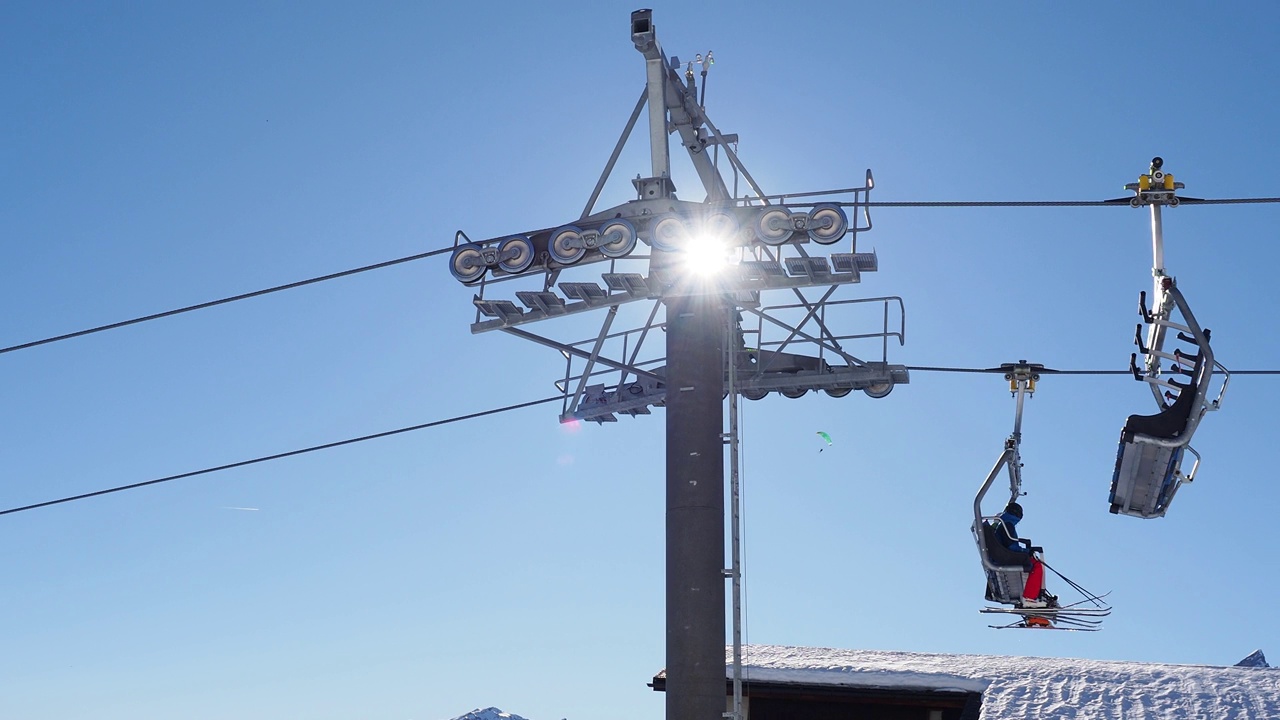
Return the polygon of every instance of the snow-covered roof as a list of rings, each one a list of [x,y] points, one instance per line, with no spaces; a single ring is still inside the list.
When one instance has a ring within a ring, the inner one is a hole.
[[[750,681],[791,684],[932,691],[957,690],[983,692],[981,720],[1156,720],[1213,718],[1217,720],[1280,719],[1280,670],[1265,667],[1226,667],[1049,658],[942,654],[751,645],[744,649],[744,678]]]

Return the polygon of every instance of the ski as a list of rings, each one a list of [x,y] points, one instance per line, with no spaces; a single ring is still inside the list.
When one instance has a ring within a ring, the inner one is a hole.
[[[1050,617],[1102,618],[1110,614],[1110,608],[1014,608],[984,607],[979,610],[984,613],[993,613],[1014,614],[1026,616],[1032,615]]]
[[[1034,618],[1040,624],[1046,623],[1055,624],[1064,624],[1085,627],[1099,627],[1103,624],[1101,620],[1064,617],[1030,616],[1022,616],[1023,619],[1013,621],[1016,622],[1026,623]]]
[[[1031,613],[1024,614],[1018,613],[1011,613],[1020,615],[1021,619],[1012,622],[1006,625],[990,625],[989,627],[996,629],[1048,629],[1093,631],[1100,630],[1101,620],[1084,618],[1067,615],[1050,616]]]
[[[1088,626],[1093,629],[1102,624],[1102,620],[1098,620],[1083,618],[1076,618],[1070,615],[1060,615],[1055,618],[1043,618],[1043,620],[1050,621],[1050,623],[1061,623],[1067,625],[1073,625]],[[1042,618],[1042,615],[1028,615],[1028,620],[1035,618]]]
[[[1024,619],[1013,622],[1026,625],[1061,624],[1082,627],[1101,627],[1101,621],[1093,620],[1085,620],[1070,618],[1051,618],[1039,616],[1028,616]]]
[[[1023,608],[989,607],[981,608],[980,613],[1014,615],[1020,618],[1006,625],[989,625],[994,629],[1043,629],[1093,631],[1100,630],[1103,617],[1110,613],[1110,608],[1084,608],[1068,606],[1064,608]]]
[[[1019,623],[1013,623],[1009,625],[986,625],[990,628],[998,630],[1065,630],[1070,633],[1096,633],[1103,628],[1058,628],[1054,625],[1026,625]]]

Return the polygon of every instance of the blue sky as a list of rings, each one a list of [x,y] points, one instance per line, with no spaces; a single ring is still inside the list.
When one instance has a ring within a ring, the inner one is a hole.
[[[663,413],[602,427],[559,426],[556,406],[542,406],[323,452],[0,518],[6,651],[0,659],[0,716],[30,718],[449,718],[491,704],[535,720],[660,717],[663,699],[644,685],[663,665]],[[5,112],[0,114],[0,345],[10,345],[447,246],[458,228],[477,238],[560,224],[578,215],[644,83],[643,61],[628,39],[629,5],[616,3],[480,4],[126,4],[9,2],[0,11]],[[1274,521],[1280,496],[1270,455],[1280,380],[1241,376],[1195,438],[1205,464],[1163,520],[1111,516],[1106,502],[1118,431],[1128,413],[1150,412],[1150,392],[1124,377],[1046,377],[1024,416],[1025,530],[1063,572],[1114,601],[1104,633],[996,633],[981,615],[983,577],[967,530],[972,499],[1011,429],[1014,407],[999,377],[919,372],[887,398],[773,397],[744,406],[747,640],[762,643],[1230,665],[1258,647],[1280,654],[1275,614],[1252,611],[1276,595]],[[1278,197],[1276,7],[1267,3],[1070,4],[743,3],[653,6],[659,38],[669,55],[715,51],[706,109],[768,193],[856,186],[871,167],[878,200],[1091,200],[1118,197],[1157,154],[1193,197]],[[471,295],[437,258],[0,356],[5,508],[548,397],[563,366],[556,352],[496,333],[471,336]],[[843,296],[899,295],[907,306],[906,342],[890,359],[909,366],[988,367],[1023,358],[1061,369],[1121,369],[1128,363],[1138,292],[1151,284],[1148,214],[1128,208],[878,209],[859,249],[876,248],[881,268]],[[1182,207],[1165,213],[1166,260],[1229,369],[1280,369],[1271,291],[1279,258],[1276,205]],[[627,201],[628,177],[649,171],[644,147],[630,146],[602,203]],[[687,165],[676,161],[677,186],[696,185]],[[817,454],[815,430],[830,432],[834,447]]]

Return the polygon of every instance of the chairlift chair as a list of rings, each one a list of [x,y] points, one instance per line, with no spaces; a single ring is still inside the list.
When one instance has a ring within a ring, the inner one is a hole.
[[[1162,171],[1163,159],[1153,158],[1150,174],[1141,176],[1139,182],[1125,186],[1137,194],[1129,201],[1133,207],[1150,206],[1152,219],[1154,296],[1152,309],[1147,308],[1146,292],[1140,294],[1139,310],[1148,329],[1143,343],[1143,323],[1138,324],[1134,340],[1140,352],[1131,354],[1130,370],[1136,380],[1148,383],[1160,411],[1152,415],[1129,415],[1121,432],[1109,498],[1110,512],[1144,518],[1163,517],[1181,485],[1194,479],[1201,457],[1189,444],[1206,411],[1219,409],[1229,378],[1229,371],[1214,359],[1208,330],[1201,328],[1173,277],[1167,275],[1164,267],[1161,206],[1178,206],[1176,191],[1184,186]],[[1209,400],[1211,380],[1216,368],[1224,377],[1214,399]],[[1190,347],[1167,352],[1164,346],[1172,330],[1176,339]],[[1188,453],[1195,458],[1190,471],[1183,473],[1182,463]],[[1165,376],[1186,376],[1185,382]],[[1172,363],[1167,370],[1162,367],[1162,360]],[[1137,361],[1140,353],[1144,358],[1141,369]]]
[[[1034,384],[1044,366],[1023,362],[1001,364],[1010,383],[1010,388],[1017,398],[1014,433],[1006,440],[1003,451],[978,491],[973,504],[974,521],[971,528],[987,580],[986,599],[991,602],[1019,606],[1029,573],[1025,565],[1026,555],[1009,550],[997,538],[996,527],[1001,521],[998,515],[983,515],[982,502],[1002,470],[1006,471],[1009,481],[1009,500],[1005,503],[1016,501],[1022,494],[1021,488],[1020,429],[1024,397],[1034,391]]]
[[[1205,413],[1219,408],[1230,374],[1214,359],[1209,332],[1200,327],[1173,279],[1164,277],[1162,284],[1163,299],[1157,303],[1155,313],[1145,309],[1145,292],[1142,298],[1144,320],[1149,323],[1149,345],[1143,345],[1140,324],[1134,340],[1141,352],[1131,355],[1130,369],[1135,379],[1150,384],[1160,411],[1151,415],[1130,415],[1122,428],[1109,500],[1111,512],[1143,518],[1161,517],[1165,514],[1181,484],[1193,481],[1200,462],[1200,454],[1189,444]],[[1178,349],[1171,353],[1163,349],[1168,330],[1176,330],[1176,339],[1190,346],[1189,351]],[[1208,399],[1214,368],[1222,373],[1223,381],[1213,399]],[[1187,376],[1185,382],[1165,375],[1160,360],[1171,361],[1170,376]],[[1195,458],[1190,471],[1183,473],[1182,464],[1187,453]],[[1145,355],[1145,372],[1138,367],[1137,356]],[[1170,318],[1174,308],[1183,322],[1173,322]],[[1188,361],[1193,365],[1188,369],[1181,366]]]

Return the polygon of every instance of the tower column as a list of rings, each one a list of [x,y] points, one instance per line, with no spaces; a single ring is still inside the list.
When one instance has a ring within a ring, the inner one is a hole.
[[[719,720],[726,708],[724,539],[725,535],[723,421],[725,306],[722,296],[714,293],[667,298],[666,455],[666,720]]]

